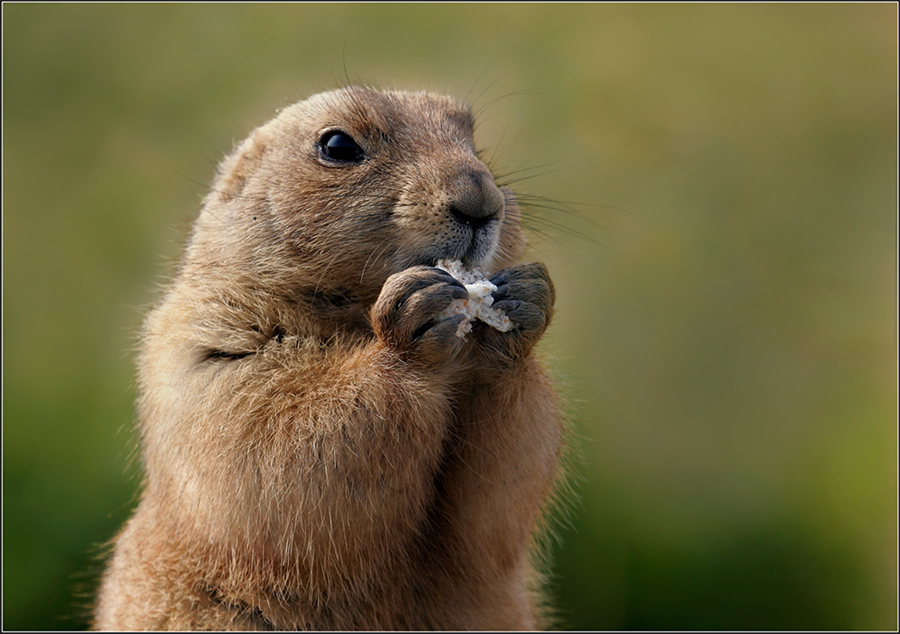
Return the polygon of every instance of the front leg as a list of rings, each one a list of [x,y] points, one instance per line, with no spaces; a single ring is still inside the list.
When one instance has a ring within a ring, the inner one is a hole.
[[[560,407],[551,383],[532,351],[550,320],[555,295],[544,265],[532,264],[507,269],[494,276],[496,306],[504,309],[516,327],[504,334],[479,323],[473,330],[476,374],[457,399],[459,418],[453,428],[438,483],[440,550],[427,554],[426,561],[448,571],[438,582],[435,594],[454,628],[530,629],[541,623],[529,597],[529,585],[535,579],[528,556],[547,499],[552,492],[562,440]]]
[[[479,362],[479,370],[482,375],[495,375],[517,364],[527,357],[548,326],[552,317],[555,298],[555,290],[546,267],[538,262],[513,267],[499,271],[490,280],[497,288],[492,294],[494,301],[493,307],[504,311],[515,327],[505,334],[483,324],[477,324],[475,354]]]
[[[461,341],[454,334],[459,320],[433,321],[453,298],[466,297],[465,289],[441,271],[421,267],[390,277],[373,309],[374,336],[336,335],[327,341],[287,332],[258,344],[259,329],[235,327],[235,316],[243,315],[232,303],[184,301],[177,291],[152,315],[145,333],[139,411],[148,484],[137,514],[120,538],[100,596],[96,626],[108,629],[166,627],[185,630],[205,623],[226,629],[270,624],[277,629],[388,629],[417,623],[419,611],[407,596],[415,582],[409,556],[434,497],[434,480],[453,415],[444,373],[453,373]],[[331,603],[344,606],[338,614],[330,608]]]

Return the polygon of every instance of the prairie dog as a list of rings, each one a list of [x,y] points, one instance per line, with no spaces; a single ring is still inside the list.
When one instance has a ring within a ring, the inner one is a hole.
[[[368,629],[533,629],[542,625],[532,544],[557,475],[562,435],[558,399],[532,349],[551,319],[555,290],[544,265],[519,263],[525,244],[514,194],[499,186],[475,153],[471,109],[447,96],[348,87],[302,100],[254,131],[224,159],[203,205],[173,283],[145,321],[138,363],[138,421],[145,478],[139,506],[118,536],[97,597],[94,628],[107,630]],[[514,328],[504,333],[478,321],[464,339],[455,334],[464,315],[437,318],[453,301],[467,298],[465,286],[434,265],[443,258],[482,268],[492,276],[494,307],[508,316]]]

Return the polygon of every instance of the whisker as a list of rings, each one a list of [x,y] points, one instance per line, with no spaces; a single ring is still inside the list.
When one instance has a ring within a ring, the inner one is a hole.
[[[325,276],[329,269],[334,263],[342,253],[340,250],[336,250],[335,254],[323,270],[317,282],[313,292],[316,294],[319,292],[320,285],[325,278]]]
[[[533,223],[556,230],[569,236],[579,238],[585,240],[594,244],[599,245],[600,243],[589,235],[580,232],[563,224],[538,215],[523,216],[523,225],[527,228],[533,228]]]
[[[485,163],[490,171],[493,172],[491,168],[497,152],[505,137],[510,127],[507,125],[494,147],[490,158]]]
[[[530,209],[543,209],[562,213],[569,217],[573,217],[588,223],[601,230],[605,230],[604,227],[581,211],[565,207],[557,204],[557,201],[541,197],[536,197],[532,198],[526,196],[519,198],[519,203]]]
[[[498,56],[479,74],[466,94],[463,101],[469,102],[469,97],[484,75],[504,57],[509,54],[509,53],[529,39],[526,37],[511,46]],[[484,91],[478,95],[480,97]]]
[[[561,160],[551,162],[533,166],[524,167],[503,173],[499,173],[495,175],[495,180],[502,180],[514,174],[536,170],[560,164]]]
[[[490,107],[503,99],[514,96],[546,96],[546,94],[538,91],[531,91],[520,90],[516,91],[512,91],[499,96],[491,100],[479,108],[475,113],[476,119],[480,119],[484,112]]]
[[[504,186],[508,186],[512,184],[520,182],[534,178],[543,176],[565,170],[574,168],[592,161],[592,159],[587,159],[580,162],[544,172],[525,176],[519,178],[504,182]],[[561,161],[557,161],[548,165],[552,165]],[[525,169],[518,171],[526,171]],[[517,172],[512,172],[509,174],[516,173]]]
[[[477,95],[473,101],[477,103],[480,98],[491,88],[502,80],[506,78],[511,73],[507,73],[502,75],[489,84]],[[479,121],[480,113],[488,106],[496,101],[496,100],[489,101],[487,105],[483,107],[481,107],[477,113],[472,113],[476,121]],[[468,96],[467,94],[465,101],[468,102]]]
[[[386,251],[386,247],[389,242],[388,238],[385,238],[378,249],[373,250],[369,257],[367,259],[364,265],[360,274],[360,283],[362,284],[364,280],[366,270],[371,262],[375,259],[375,261],[379,261],[382,254]]]

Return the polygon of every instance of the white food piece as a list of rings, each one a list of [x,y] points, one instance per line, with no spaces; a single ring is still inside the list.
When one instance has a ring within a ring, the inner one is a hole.
[[[437,316],[438,322],[461,313],[466,315],[465,319],[460,323],[456,333],[457,337],[464,338],[472,328],[472,321],[476,319],[480,320],[501,332],[507,332],[515,326],[508,317],[500,310],[492,307],[493,301],[492,293],[497,287],[488,280],[487,272],[479,267],[468,269],[464,268],[461,260],[441,260],[436,263],[437,268],[444,270],[464,285],[469,295],[468,299],[453,300],[448,307]]]

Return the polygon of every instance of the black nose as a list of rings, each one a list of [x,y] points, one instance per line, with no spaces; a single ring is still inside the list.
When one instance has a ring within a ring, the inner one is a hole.
[[[476,228],[486,223],[501,213],[504,207],[504,198],[502,193],[496,185],[488,172],[475,170],[466,170],[457,174],[450,184],[449,212],[461,223]]]

